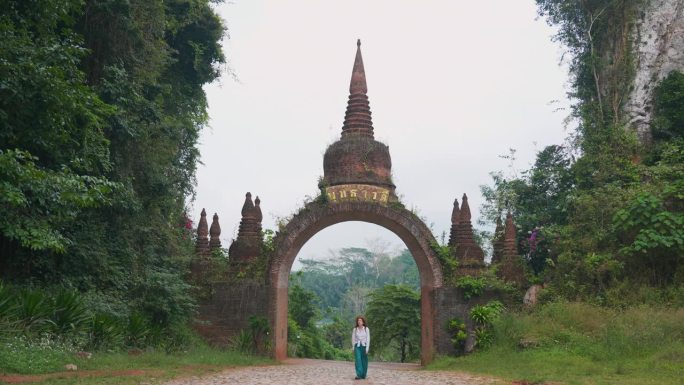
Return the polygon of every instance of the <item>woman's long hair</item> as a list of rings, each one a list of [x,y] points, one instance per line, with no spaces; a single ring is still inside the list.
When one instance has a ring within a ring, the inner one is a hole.
[[[360,315],[357,315],[354,322],[354,327],[358,327],[358,321],[360,318],[363,322],[363,326],[366,327],[367,327],[367,323],[365,317]]]

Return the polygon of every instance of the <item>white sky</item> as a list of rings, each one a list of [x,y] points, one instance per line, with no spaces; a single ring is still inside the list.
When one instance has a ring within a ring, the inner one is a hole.
[[[528,169],[538,151],[550,144],[561,144],[566,136],[562,120],[568,115],[566,68],[558,66],[562,49],[550,40],[553,30],[537,17],[534,0],[441,1],[361,0],[330,1],[300,0],[234,0],[216,8],[230,29],[222,47],[238,80],[225,73],[220,81],[206,87],[209,104],[210,128],[201,133],[200,148],[203,165],[198,168],[197,195],[192,212],[196,224],[202,207],[219,214],[224,248],[236,236],[245,192],[260,196],[265,228],[275,229],[276,217],[287,217],[301,207],[306,196],[316,196],[325,148],[340,137],[357,41],[360,37],[376,139],[389,145],[396,191],[408,208],[415,208],[439,238],[445,230],[448,234],[453,199],[467,193],[475,223],[483,200],[478,186],[491,183],[489,171],[506,170],[509,162],[498,157],[512,148],[517,149],[517,170]],[[329,249],[352,246],[366,247],[368,239],[380,238],[402,247],[401,240],[380,226],[352,222],[333,226],[318,233],[300,252],[299,258],[327,255]]]

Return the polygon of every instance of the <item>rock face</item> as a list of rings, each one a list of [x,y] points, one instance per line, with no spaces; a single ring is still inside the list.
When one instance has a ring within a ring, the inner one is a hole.
[[[526,305],[531,306],[535,305],[538,301],[539,293],[542,289],[543,287],[540,285],[532,285],[526,292],[523,299],[523,303]]]
[[[636,71],[632,90],[625,105],[625,110],[629,126],[636,131],[642,143],[649,143],[651,139],[651,125],[653,105],[653,92],[659,82],[673,70],[684,71],[684,0],[652,0],[647,3],[633,33],[633,49]]]

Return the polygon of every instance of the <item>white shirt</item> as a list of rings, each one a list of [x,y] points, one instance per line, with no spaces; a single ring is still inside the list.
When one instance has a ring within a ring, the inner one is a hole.
[[[366,347],[366,352],[368,352],[370,344],[370,332],[368,328],[363,326],[362,330],[355,326],[352,333],[352,346],[362,346]]]

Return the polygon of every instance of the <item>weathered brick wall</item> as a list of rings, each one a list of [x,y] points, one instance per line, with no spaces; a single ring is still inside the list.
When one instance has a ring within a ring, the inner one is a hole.
[[[452,355],[456,353],[456,350],[452,344],[447,326],[450,320],[456,317],[462,319],[466,324],[467,330],[471,331],[474,325],[470,317],[470,309],[476,305],[482,305],[494,299],[498,298],[496,293],[486,291],[477,297],[466,300],[463,296],[462,290],[454,287],[443,287],[435,292],[436,312],[435,337],[435,348],[437,353],[441,355]]]
[[[247,280],[236,280],[229,283],[217,283],[212,286],[212,293],[200,304],[198,321],[194,325],[196,330],[209,342],[214,345],[221,346],[228,346],[232,338],[243,329],[249,328],[249,317],[253,315],[268,317],[269,301],[269,292],[268,287],[265,283]]]

